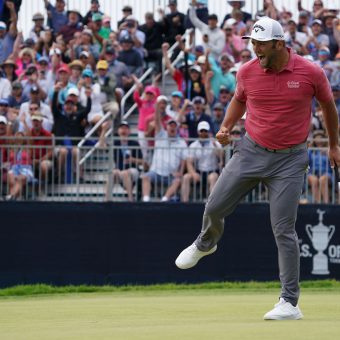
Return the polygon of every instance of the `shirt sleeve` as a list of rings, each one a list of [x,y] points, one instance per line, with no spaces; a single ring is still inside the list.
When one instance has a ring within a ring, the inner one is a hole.
[[[246,95],[244,87],[244,83],[242,75],[243,73],[241,68],[237,73],[236,80],[237,84],[234,97],[239,101],[241,102],[245,102],[247,98]]]

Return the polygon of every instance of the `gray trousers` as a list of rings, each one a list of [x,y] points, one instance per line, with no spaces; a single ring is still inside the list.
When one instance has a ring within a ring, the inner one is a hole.
[[[218,242],[224,232],[224,218],[232,213],[242,198],[260,182],[264,183],[269,191],[270,217],[272,227],[278,249],[279,269],[282,288],[281,297],[296,306],[299,296],[299,286],[300,256],[297,235],[295,231],[295,225],[298,206],[303,184],[304,174],[308,166],[308,154],[305,146],[290,153],[273,153],[258,146],[246,136],[235,146],[233,155],[223,170],[209,197],[205,207],[202,230],[195,242],[200,251],[208,251]]]

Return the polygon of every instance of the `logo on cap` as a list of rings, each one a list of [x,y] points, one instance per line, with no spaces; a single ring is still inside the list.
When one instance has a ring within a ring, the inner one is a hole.
[[[262,26],[258,24],[255,24],[253,28],[254,31],[255,29],[256,34],[259,30],[260,29],[261,31],[265,31],[265,28]]]

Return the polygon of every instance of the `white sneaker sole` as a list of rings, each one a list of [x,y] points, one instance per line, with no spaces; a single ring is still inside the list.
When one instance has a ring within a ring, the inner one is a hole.
[[[175,262],[176,266],[180,269],[189,269],[195,266],[199,261],[201,259],[206,256],[214,253],[217,249],[217,245],[214,246],[214,247],[207,252],[204,252],[196,261],[184,264],[179,261],[180,258],[185,251],[186,253],[186,249],[185,249],[180,253]]]
[[[268,321],[273,320],[299,320],[303,318],[303,315],[301,314],[297,314],[295,315],[283,316],[279,315],[267,316],[265,314],[264,319],[264,320]]]

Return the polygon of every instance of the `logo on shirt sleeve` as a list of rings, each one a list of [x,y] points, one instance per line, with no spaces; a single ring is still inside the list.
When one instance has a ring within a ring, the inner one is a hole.
[[[298,88],[300,87],[300,83],[297,81],[288,81],[287,83],[287,87],[290,88]]]

